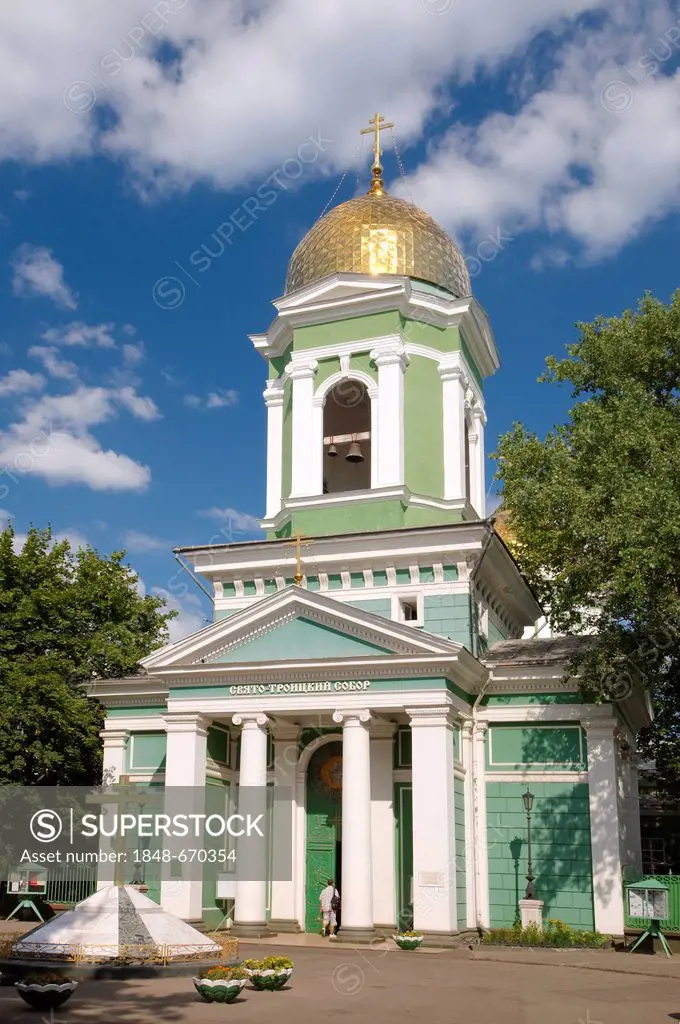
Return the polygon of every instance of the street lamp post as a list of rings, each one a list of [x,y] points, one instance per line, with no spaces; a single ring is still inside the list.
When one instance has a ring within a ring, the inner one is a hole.
[[[528,865],[527,884],[525,894],[525,900],[536,900],[535,879],[533,872],[531,842],[531,817],[534,799],[534,795],[527,789],[522,798],[527,818],[527,836],[528,858]]]

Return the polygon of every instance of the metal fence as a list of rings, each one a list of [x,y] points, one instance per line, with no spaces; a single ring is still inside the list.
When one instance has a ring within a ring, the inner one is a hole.
[[[75,866],[69,865],[67,869],[62,873],[59,869],[49,872],[44,897],[46,902],[57,905],[71,907],[94,893],[97,887],[97,865],[81,865]]]
[[[659,881],[669,889],[669,917],[660,923],[662,928],[665,932],[680,932],[680,876],[667,875],[644,875],[639,881],[641,885],[647,880],[653,879]],[[628,916],[628,903],[626,890],[624,890],[624,916],[626,928],[645,930],[649,923],[647,919]]]

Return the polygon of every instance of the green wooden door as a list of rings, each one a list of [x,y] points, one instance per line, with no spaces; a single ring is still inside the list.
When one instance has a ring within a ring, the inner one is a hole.
[[[318,932],[321,928],[319,913],[319,895],[330,877],[337,880],[336,851],[341,838],[341,804],[342,742],[332,742],[321,747],[311,758],[307,774],[307,833],[306,856],[306,932]]]

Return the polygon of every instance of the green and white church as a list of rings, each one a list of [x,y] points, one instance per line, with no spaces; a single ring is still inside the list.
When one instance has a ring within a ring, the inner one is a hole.
[[[328,877],[337,879],[342,896],[341,935],[358,940],[412,925],[432,944],[454,944],[466,930],[513,925],[527,882],[527,820],[521,794],[533,792],[532,849],[536,892],[545,916],[617,936],[624,932],[622,878],[641,861],[635,736],[651,717],[646,696],[626,690],[614,704],[587,705],[565,670],[577,639],[539,635],[542,610],[493,523],[485,518],[484,380],[500,367],[488,317],[473,296],[465,260],[449,236],[424,212],[384,191],[377,143],[370,192],[337,206],[319,220],[296,248],[271,327],[250,339],[267,364],[266,507],[260,540],[177,549],[213,594],[213,624],[144,658],[136,676],[96,685],[108,713],[103,737],[105,777],[176,786],[272,785],[292,788],[292,878],[222,886],[209,879],[163,882],[157,895],[164,907],[186,919],[216,924],[226,911],[236,934],[319,930],[319,892]]]

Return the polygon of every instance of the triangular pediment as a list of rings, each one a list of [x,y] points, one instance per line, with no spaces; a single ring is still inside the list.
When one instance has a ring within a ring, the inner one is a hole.
[[[284,662],[306,660],[338,660],[439,655],[457,656],[462,645],[350,606],[326,596],[297,587],[289,588],[259,601],[251,607],[222,619],[182,640],[163,648],[144,659],[141,664],[147,670],[204,665]]]

